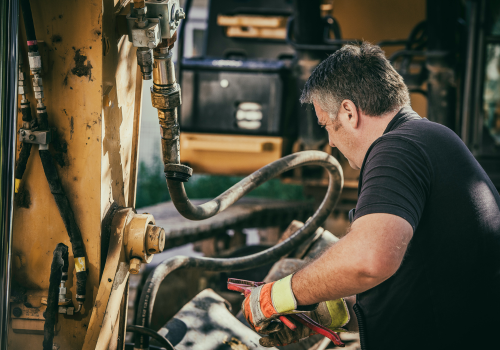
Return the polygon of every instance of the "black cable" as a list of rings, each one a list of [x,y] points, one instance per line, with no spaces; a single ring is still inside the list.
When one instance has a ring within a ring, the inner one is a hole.
[[[74,257],[76,262],[77,258],[81,258],[85,259],[85,248],[81,233],[76,221],[70,204],[64,191],[54,163],[51,155],[48,150],[40,150],[39,152],[43,167],[51,192],[52,193],[69,236],[72,247]],[[86,269],[81,271],[76,271],[77,282],[76,289],[76,298],[79,303],[85,301],[87,273]]]
[[[32,14],[31,8],[29,0],[20,0],[23,16],[28,45],[29,52],[33,52],[38,50]]]
[[[178,84],[182,86],[182,62],[184,55],[185,26],[186,26],[193,0],[186,0],[184,8],[185,12],[185,19],[181,21],[180,26],[178,30],[178,45],[177,58],[178,72],[177,76]]]
[[[175,350],[174,346],[169,342],[169,340],[164,337],[157,332],[149,328],[147,328],[140,326],[135,326],[131,325],[126,328],[127,332],[131,332],[138,333],[149,336],[156,340],[160,345],[168,350]]]
[[[33,144],[27,143],[21,143],[21,148],[18,159],[16,163],[15,172],[15,179],[17,179],[21,180],[24,174],[31,151],[32,145]]]
[[[65,262],[67,262],[68,251],[68,247],[62,243],[59,243],[53,253],[49,283],[49,288],[47,300],[47,307],[44,315],[45,319],[44,328],[43,350],[53,350],[54,327],[58,311],[59,287]]]

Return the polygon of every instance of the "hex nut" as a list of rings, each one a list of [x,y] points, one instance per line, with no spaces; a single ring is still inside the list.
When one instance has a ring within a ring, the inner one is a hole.
[[[25,86],[21,85],[19,85],[18,88],[18,94],[23,95],[27,93],[27,90]]]
[[[42,86],[43,84],[42,78],[35,78],[35,76],[32,80],[33,87],[34,86]]]
[[[40,71],[42,67],[42,64],[40,55],[39,54],[37,55],[29,55],[28,60],[29,58],[29,65],[32,72]]]
[[[151,91],[152,106],[158,109],[170,109],[175,108],[181,105],[181,96],[180,89],[175,91],[171,93],[159,93],[154,91],[152,86]]]
[[[147,7],[143,7],[141,8],[136,8],[134,9],[136,13],[138,16],[145,15],[146,15],[147,11]]]
[[[43,91],[35,91],[34,96],[35,94],[35,99],[42,99],[44,98],[44,94]]]
[[[137,258],[133,258],[130,260],[129,267],[129,272],[132,274],[138,274],[140,270],[141,266],[141,260]]]

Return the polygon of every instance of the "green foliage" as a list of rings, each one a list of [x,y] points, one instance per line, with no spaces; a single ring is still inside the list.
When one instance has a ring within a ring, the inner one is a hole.
[[[149,167],[143,162],[140,163],[138,177],[136,207],[139,208],[170,200],[170,198],[163,171],[163,165],[158,155]],[[186,192],[191,199],[209,199],[214,198],[244,178],[239,176],[230,176],[198,175],[196,174],[185,184]],[[303,189],[298,185],[284,184],[277,179],[271,179],[247,195],[250,197],[256,197],[289,200],[304,200]]]

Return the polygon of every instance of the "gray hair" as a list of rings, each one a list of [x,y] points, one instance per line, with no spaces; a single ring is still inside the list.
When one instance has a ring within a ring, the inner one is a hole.
[[[402,78],[386,58],[380,47],[364,42],[360,46],[352,45],[346,45],[331,55],[316,67],[306,83],[300,99],[301,103],[310,103],[314,101],[324,110],[329,113],[331,119],[335,119],[341,104],[342,100],[350,100],[368,116],[380,116],[410,105],[409,91]]]

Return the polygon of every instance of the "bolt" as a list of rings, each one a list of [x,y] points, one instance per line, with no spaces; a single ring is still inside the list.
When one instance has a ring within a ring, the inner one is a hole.
[[[32,133],[29,137],[30,142],[31,141],[35,141],[36,140],[36,136],[33,134]]]
[[[13,315],[16,317],[21,317],[22,315],[22,309],[18,307],[15,307],[13,310]]]
[[[141,260],[137,258],[132,258],[130,261],[129,268],[129,272],[132,274],[138,274],[140,270],[141,266]]]
[[[186,18],[186,14],[184,12],[182,8],[181,8],[176,12],[175,16],[175,20],[178,21],[181,19],[185,19]]]
[[[26,133],[25,130],[21,130],[21,134],[23,137]]]

